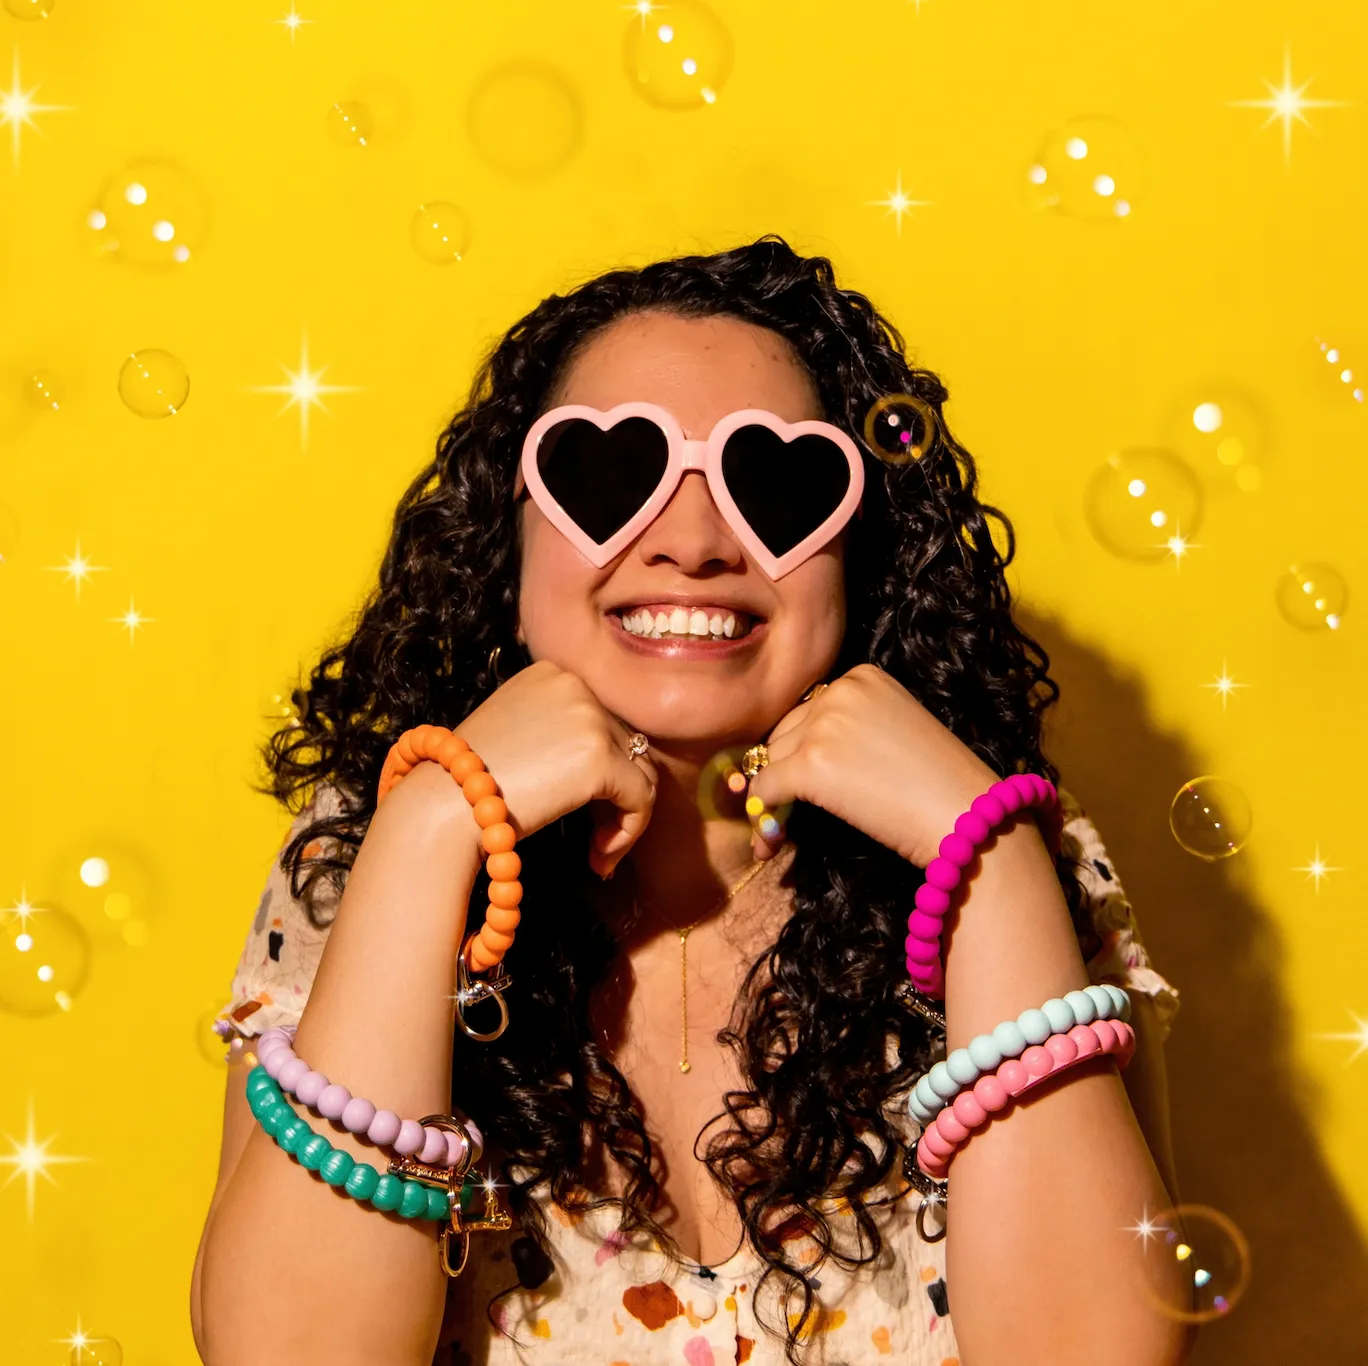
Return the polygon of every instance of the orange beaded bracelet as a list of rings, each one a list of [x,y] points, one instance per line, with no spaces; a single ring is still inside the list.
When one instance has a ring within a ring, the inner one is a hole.
[[[516,835],[494,779],[464,739],[444,726],[423,725],[406,731],[391,748],[383,766],[378,787],[377,807],[396,783],[422,761],[432,760],[448,770],[471,806],[474,818],[481,831],[481,843],[489,876],[489,905],[479,934],[468,938],[462,951],[470,972],[486,972],[498,966],[514,941],[514,932],[519,922],[522,886],[518,878],[522,864],[514,849]]]

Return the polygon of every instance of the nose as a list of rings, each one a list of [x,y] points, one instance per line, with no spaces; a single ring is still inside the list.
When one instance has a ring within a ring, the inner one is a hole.
[[[636,545],[636,552],[646,564],[673,564],[685,573],[692,574],[741,567],[744,563],[744,554],[713,500],[703,472],[691,471],[685,473],[669,503],[643,533]]]

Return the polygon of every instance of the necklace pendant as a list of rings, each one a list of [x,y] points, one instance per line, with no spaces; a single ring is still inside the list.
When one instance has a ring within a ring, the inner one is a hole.
[[[691,1064],[686,1060],[682,1060],[679,1064],[679,1070],[683,1073],[688,1073],[691,1069]]]

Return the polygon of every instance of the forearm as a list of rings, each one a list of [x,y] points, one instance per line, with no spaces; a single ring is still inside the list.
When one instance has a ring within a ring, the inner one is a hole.
[[[435,1225],[381,1214],[329,1188],[290,1159],[255,1125],[205,1236],[201,1274],[201,1339],[207,1366],[231,1366],[268,1359],[283,1366],[319,1362],[428,1363],[438,1336],[447,1284],[437,1259]],[[456,806],[410,804],[402,815],[377,816],[350,873],[294,1042],[298,1055],[357,1094],[410,1119],[450,1109],[454,967],[479,861]],[[384,1172],[387,1155],[304,1108],[302,1115],[334,1145]]]
[[[952,1163],[947,1258],[953,1318],[965,1361],[973,1366],[1065,1366],[1104,1359],[1115,1366],[1155,1366],[1181,1360],[1190,1338],[1182,1326],[1161,1312],[1148,1290],[1145,1244],[1126,1229],[1170,1203],[1113,1062],[1082,1063],[975,1134]],[[948,928],[946,969],[947,1047],[953,1049],[1026,1009],[1087,984],[1087,977],[1053,866],[1033,823],[1025,819],[988,846]],[[1181,1289],[1175,1280],[1163,1298],[1176,1305]]]

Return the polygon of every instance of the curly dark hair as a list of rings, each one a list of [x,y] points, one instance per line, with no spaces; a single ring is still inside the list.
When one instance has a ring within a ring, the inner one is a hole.
[[[1041,751],[1042,712],[1058,697],[1043,650],[1014,623],[1004,571],[1015,549],[1007,519],[977,498],[974,462],[944,421],[947,391],[936,374],[908,363],[900,334],[861,293],[838,288],[829,259],[802,257],[773,234],[745,246],[609,272],[542,302],[502,337],[479,369],[466,404],[438,437],[435,456],[401,496],[376,584],[345,639],[326,650],[295,698],[300,717],[266,742],[267,791],[296,812],[324,785],[342,794],[341,811],[307,822],[280,857],[312,917],[319,877],[338,889],[367,830],[385,754],[403,730],[426,721],[455,727],[500,684],[488,666],[492,647],[513,658],[520,559],[513,485],[522,439],[578,353],[606,325],[641,310],[739,318],[782,335],[811,377],[826,417],[855,436],[867,463],[863,518],[846,543],[847,630],[835,675],[866,661],[886,671],[1001,775],[1027,770],[1057,776]],[[726,1129],[710,1139],[702,1159],[735,1201],[751,1245],[766,1264],[757,1290],[778,1276],[787,1359],[797,1364],[803,1329],[817,1308],[812,1273],[785,1250],[796,1220],[826,1257],[849,1270],[876,1261],[883,1246],[868,1194],[894,1172],[904,1146],[887,1110],[932,1060],[929,1026],[898,999],[907,913],[923,871],[815,806],[793,811],[792,914],[744,979],[734,1023],[717,1037],[737,1052],[746,1088],[724,1096]],[[517,1008],[498,1042],[478,1045],[457,1031],[453,1056],[464,1104],[508,1157],[501,1172],[513,1210],[544,1251],[545,1216],[531,1197],[541,1184],[566,1211],[617,1205],[623,1232],[646,1228],[673,1257],[679,1253],[654,1216],[661,1192],[639,1103],[590,1030],[588,1002],[618,953],[617,935],[597,912],[585,858],[589,820],[582,810],[522,842],[526,905],[558,904],[557,916],[525,915],[516,944]],[[891,464],[865,439],[865,417],[884,395],[914,395],[936,414],[921,459]],[[624,1198],[590,1195],[583,1136],[586,1123],[625,1173]],[[855,1217],[857,1248],[840,1247],[821,1207],[839,1194]],[[1075,869],[1062,857],[1057,869],[1082,939],[1086,933]]]

